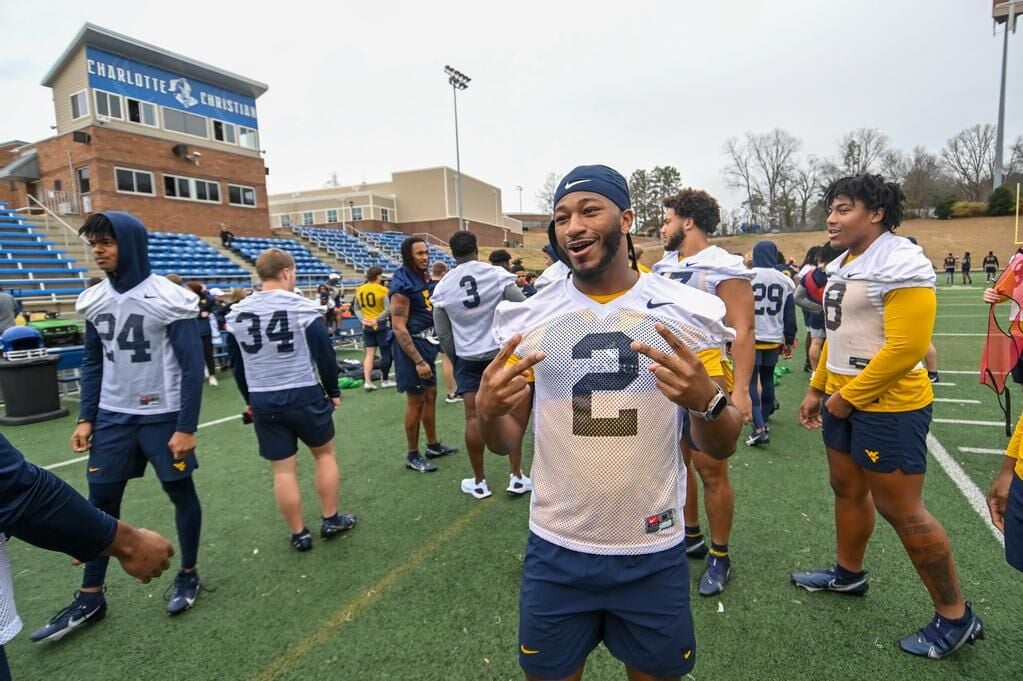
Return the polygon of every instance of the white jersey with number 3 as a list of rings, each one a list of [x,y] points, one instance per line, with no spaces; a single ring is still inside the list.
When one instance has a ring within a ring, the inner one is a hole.
[[[197,296],[189,290],[177,285],[161,276],[151,274],[135,287],[123,293],[116,292],[108,279],[82,292],[76,302],[76,311],[92,324],[100,338],[103,355],[103,376],[101,384],[99,408],[113,412],[141,415],[172,413],[180,410],[181,369],[167,333],[167,326],[181,320],[196,320],[199,310]]]
[[[492,335],[493,319],[496,307],[503,299],[505,289],[516,281],[516,276],[506,270],[477,260],[460,263],[445,275],[437,285],[431,297],[431,302],[435,307],[444,309],[450,319],[456,354],[461,357],[485,356],[499,348]]]
[[[535,365],[533,493],[530,515],[530,530],[549,542],[583,553],[617,555],[652,553],[670,548],[684,541],[682,509],[685,497],[685,466],[681,458],[674,405],[658,390],[649,359],[630,348],[633,339],[672,352],[653,326],[661,322],[694,352],[723,346],[735,336],[723,323],[725,309],[721,299],[653,275],[642,275],[630,291],[603,305],[578,291],[571,280],[554,283],[523,303],[500,303],[495,317],[494,336],[501,345],[517,332],[524,335],[515,355],[522,357],[541,350],[547,357]]]
[[[653,265],[652,272],[657,275],[666,277],[716,296],[717,287],[721,282],[731,279],[751,280],[753,276],[752,272],[746,268],[741,257],[732,254],[718,246],[712,245],[689,257],[682,256],[676,251],[666,252],[663,258]]]
[[[273,290],[257,292],[233,306],[226,319],[229,331],[235,338],[243,355],[245,378],[250,392],[269,392],[319,384],[305,333],[309,325],[322,318],[322,313],[316,303],[290,291]]]

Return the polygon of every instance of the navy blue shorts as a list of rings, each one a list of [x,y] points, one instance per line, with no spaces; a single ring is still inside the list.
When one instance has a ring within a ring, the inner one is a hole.
[[[483,372],[490,365],[490,360],[476,361],[456,358],[454,365],[454,371],[455,381],[458,388],[459,394],[472,393],[478,392]]]
[[[176,421],[119,424],[106,421],[101,416],[94,425],[87,467],[87,481],[91,483],[116,483],[143,476],[147,462],[152,464],[159,481],[168,482],[186,478],[199,466],[194,453],[180,461],[175,461],[168,444],[177,427]]]
[[[428,379],[421,379],[417,373],[415,364],[397,342],[392,353],[396,377],[396,388],[398,392],[404,392],[412,394],[423,394],[428,388],[437,386],[437,370],[435,363],[439,347],[422,338],[413,338],[416,349],[425,362],[430,365],[433,375]]]
[[[822,411],[823,437],[825,445],[840,452],[850,454],[858,465],[866,471],[889,473],[899,469],[908,474],[922,474],[926,472],[927,460],[927,449],[926,440],[932,416],[932,406],[928,406],[920,409],[904,412],[871,412],[854,410],[848,419],[838,419],[832,416],[825,407]]]
[[[375,330],[367,326],[363,326],[363,342],[366,347],[383,347],[389,344],[388,335],[390,328],[386,325],[381,325]]]
[[[689,599],[690,579],[684,543],[662,552],[632,556],[591,555],[569,550],[546,541],[531,533],[528,541],[520,597],[519,657],[521,666],[526,673],[539,678],[558,679],[568,676],[581,666],[590,652],[602,641],[613,655],[627,665],[654,676],[681,676],[692,670],[696,660],[696,644]]]
[[[772,348],[774,349],[762,350],[755,350],[755,365],[758,366],[772,367],[777,365],[780,354],[780,348]]]
[[[1023,481],[1015,473],[1012,478],[1008,500],[1007,508],[1005,512],[1004,523],[1005,552],[1007,561],[1010,565],[1018,570],[1023,571]]]
[[[335,432],[332,418],[334,409],[331,399],[325,398],[320,402],[284,411],[264,412],[254,412],[253,420],[261,457],[271,461],[283,460],[297,453],[299,439],[310,448],[322,446],[334,438]]]

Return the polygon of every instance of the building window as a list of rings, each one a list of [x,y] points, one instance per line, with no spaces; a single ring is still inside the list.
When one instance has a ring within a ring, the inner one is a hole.
[[[360,207],[351,207],[352,217],[352,221],[361,221],[363,218],[363,209]]]
[[[152,127],[158,127],[156,116],[156,108],[153,104],[129,98],[126,98],[127,106],[128,120],[132,122]]]
[[[381,220],[384,222],[390,222],[390,214],[389,210],[385,208],[381,208]]]
[[[208,138],[207,123],[207,118],[163,107],[163,118],[164,128],[168,130],[204,138]]]
[[[96,115],[119,119],[123,119],[122,106],[120,96],[97,90],[95,92],[96,106]]]
[[[253,149],[258,149],[258,140],[257,131],[243,126],[238,126],[238,142],[241,146]]]
[[[75,170],[78,187],[78,191],[82,194],[90,193],[90,176],[89,169],[87,166],[78,168]]]
[[[236,126],[232,124],[223,122],[218,120],[212,120],[213,136],[215,140],[231,144],[237,144],[236,133]]]
[[[200,179],[168,175],[164,174],[163,178],[164,182],[164,192],[166,197],[212,203],[220,203],[220,196],[219,183]]]
[[[305,226],[314,225],[314,217],[313,212],[304,212],[302,215],[302,224]]]
[[[290,227],[291,223],[289,214],[283,214],[279,216],[279,220],[280,226],[285,228]]]
[[[87,94],[87,90],[83,90],[70,95],[70,100],[72,119],[76,120],[86,116],[89,114],[89,110]]]
[[[155,196],[153,176],[151,172],[121,168],[115,168],[116,187],[118,192],[125,193],[134,193],[143,194]]]
[[[234,185],[228,184],[228,202],[232,205],[251,207],[256,207],[256,193],[253,187]]]
[[[336,209],[328,209],[326,212],[326,223],[338,223],[338,213]]]

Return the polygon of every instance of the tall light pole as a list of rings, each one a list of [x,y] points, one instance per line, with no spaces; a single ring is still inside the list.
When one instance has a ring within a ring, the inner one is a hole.
[[[463,215],[462,182],[460,167],[460,157],[458,125],[457,91],[467,89],[470,78],[447,64],[444,69],[448,77],[448,82],[453,87],[454,109],[454,115],[456,150],[456,190],[459,219],[459,230],[463,231],[467,229]]]
[[[996,3],[995,10],[995,20],[1001,23],[998,15],[1005,16],[1004,25],[1003,48],[998,116],[993,181],[993,190],[998,188],[1002,185],[1003,179],[1004,114],[1005,108],[1007,65],[1008,36],[1010,31],[1015,32],[1016,14],[1023,10],[1023,0],[1010,0],[1003,3]]]
[[[522,214],[522,195],[523,187],[519,185],[516,185],[515,187],[519,194],[519,213]]]

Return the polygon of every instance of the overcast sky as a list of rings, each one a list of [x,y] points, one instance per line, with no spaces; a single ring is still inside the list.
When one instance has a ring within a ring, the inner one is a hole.
[[[525,211],[536,209],[535,193],[549,171],[562,173],[581,163],[607,163],[624,173],[669,163],[680,169],[684,184],[706,188],[733,209],[740,199],[722,180],[722,146],[729,137],[780,126],[802,139],[802,155],[835,156],[839,136],[860,126],[878,127],[905,151],[920,143],[935,152],[960,128],[996,120],[1002,39],[993,35],[989,0],[783,0],[576,2],[520,0],[514,3],[420,1],[243,3],[181,0],[168,3],[1,0],[0,21],[5,36],[0,58],[0,139],[41,140],[55,121],[49,91],[38,83],[86,20],[270,85],[258,102],[261,145],[266,151],[271,193],[318,188],[335,172],[343,185],[387,180],[390,171],[455,164],[452,95],[442,68],[449,63],[474,79],[458,101],[463,172],[502,188],[506,212],[519,210],[519,184]],[[1023,132],[1023,28],[1010,38],[1007,142]]]

